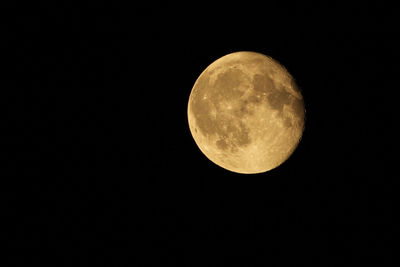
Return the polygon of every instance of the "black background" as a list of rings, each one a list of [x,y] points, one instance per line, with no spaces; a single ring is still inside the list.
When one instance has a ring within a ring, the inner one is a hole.
[[[2,259],[4,266],[27,266],[33,264],[44,266],[86,266],[91,263],[101,266],[234,266],[298,265],[321,266],[388,264],[396,262],[394,245],[398,232],[398,207],[395,197],[400,186],[395,174],[397,133],[395,129],[398,89],[399,35],[396,29],[396,8],[371,4],[362,5],[271,3],[260,5],[243,4],[221,7],[192,3],[184,5],[154,4],[135,6],[120,3],[82,2],[77,7],[64,0],[50,3],[13,4],[3,10],[8,14],[2,30],[3,75],[1,93],[1,221],[6,224],[1,231],[1,240],[12,252]],[[278,168],[264,174],[242,175],[229,172],[213,164],[198,149],[189,131],[186,110],[190,91],[199,74],[212,62],[225,54],[242,50],[256,51],[271,56],[283,64],[295,78],[303,93],[307,114],[306,127],[301,143],[290,159]]]

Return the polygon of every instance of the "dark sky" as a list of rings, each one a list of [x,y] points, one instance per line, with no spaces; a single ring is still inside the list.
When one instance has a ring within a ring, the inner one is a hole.
[[[336,4],[233,6],[228,8],[169,5],[124,6],[120,3],[86,2],[76,7],[64,1],[55,1],[49,5],[42,2],[34,7],[12,4],[7,10],[7,23],[2,25],[2,62],[4,67],[1,94],[1,217],[7,226],[1,230],[2,242],[19,253],[5,258],[3,265],[82,266],[93,263],[99,266],[172,266],[255,266],[301,264],[312,266],[364,265],[371,263],[383,265],[394,262],[396,251],[393,246],[398,229],[396,196],[400,185],[394,171],[398,135],[395,130],[398,90],[400,37],[395,28],[396,9],[371,4],[367,6],[340,6]],[[192,86],[200,73],[212,62],[225,54],[243,50],[256,51],[270,56],[282,63],[295,78],[303,93],[307,114],[305,130],[301,143],[290,159],[278,168],[264,174],[242,175],[229,172],[213,164],[200,152],[190,134],[186,114],[187,103]],[[93,247],[98,249],[96,253],[89,252]]]

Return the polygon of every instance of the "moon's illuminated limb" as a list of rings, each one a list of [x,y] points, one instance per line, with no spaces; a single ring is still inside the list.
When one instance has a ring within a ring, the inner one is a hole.
[[[303,133],[305,112],[303,98],[292,77],[283,66],[273,59],[262,54],[251,52],[236,52],[225,56],[215,61],[204,70],[195,83],[189,98],[188,109],[188,117],[189,125],[193,138],[200,149],[211,161],[220,166],[231,171],[241,173],[261,173],[275,168],[284,162],[293,152],[297,146]]]

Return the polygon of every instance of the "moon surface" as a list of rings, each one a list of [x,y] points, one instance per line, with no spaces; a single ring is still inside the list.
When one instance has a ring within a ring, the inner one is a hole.
[[[305,110],[303,98],[293,78],[282,65],[270,57],[259,53],[243,51],[229,54],[218,59],[208,66],[197,79],[192,89],[189,99],[187,112],[190,131],[197,145],[206,157],[219,166],[233,172],[248,174],[265,172],[275,168],[287,160],[296,148],[301,138],[305,122]]]

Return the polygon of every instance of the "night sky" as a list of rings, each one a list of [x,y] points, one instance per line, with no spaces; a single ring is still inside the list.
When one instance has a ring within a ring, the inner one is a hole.
[[[121,3],[85,2],[75,7],[65,1],[54,1],[49,5],[43,2],[27,5],[10,4],[6,23],[2,25],[2,56],[3,73],[1,95],[1,153],[1,221],[7,225],[1,229],[1,240],[11,251],[0,262],[1,266],[86,266],[91,263],[100,266],[269,266],[303,264],[310,266],[365,266],[371,263],[385,266],[396,261],[394,244],[399,231],[397,195],[399,190],[398,173],[393,171],[397,160],[398,133],[395,129],[399,84],[400,35],[395,26],[396,8],[377,6],[341,6],[333,4],[242,6],[219,7],[211,6],[153,4],[144,6],[125,6]],[[263,53],[281,62],[294,77],[303,94],[306,108],[306,128],[298,148],[284,164],[270,172],[253,175],[240,175],[218,167],[202,154],[191,136],[187,120],[187,104],[193,84],[202,71],[215,60],[228,53],[245,50]]]

